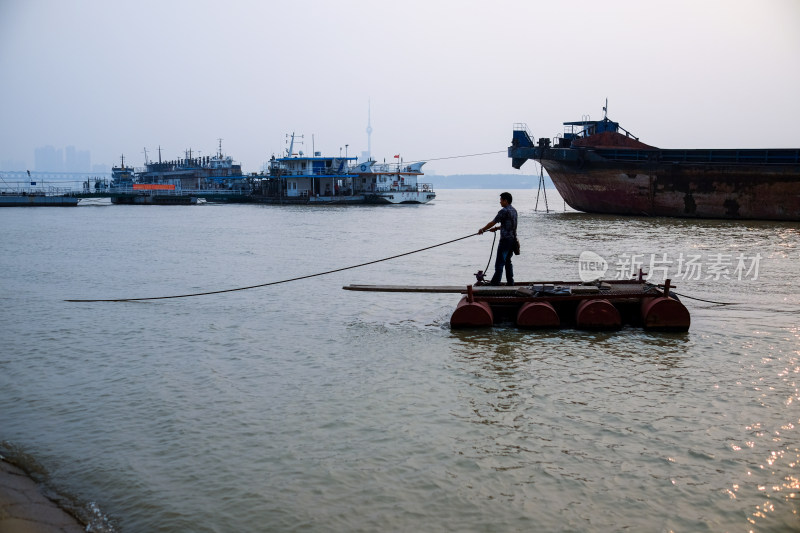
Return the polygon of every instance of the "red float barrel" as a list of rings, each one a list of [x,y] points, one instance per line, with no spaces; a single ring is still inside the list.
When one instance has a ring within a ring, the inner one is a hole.
[[[518,327],[529,328],[558,328],[560,325],[560,318],[552,305],[547,302],[527,302],[520,307],[517,314],[516,323]]]
[[[474,301],[470,303],[465,295],[459,302],[450,320],[451,328],[487,327],[493,325],[493,313],[488,303]]]
[[[619,311],[607,299],[592,299],[581,301],[576,310],[576,324],[579,329],[617,329],[621,327],[622,323]]]
[[[641,311],[643,327],[648,330],[665,331],[687,331],[690,326],[690,315],[686,307],[680,302],[672,298],[667,297],[643,298],[641,305]]]

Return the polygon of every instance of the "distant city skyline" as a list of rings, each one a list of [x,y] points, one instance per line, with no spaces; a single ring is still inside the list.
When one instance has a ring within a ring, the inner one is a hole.
[[[12,172],[17,173],[23,171],[54,173],[71,173],[98,174],[110,173],[111,167],[105,164],[91,164],[91,150],[79,150],[73,145],[69,145],[62,148],[57,148],[52,145],[38,146],[34,150],[32,165],[24,159],[6,159],[0,160],[0,172]]]

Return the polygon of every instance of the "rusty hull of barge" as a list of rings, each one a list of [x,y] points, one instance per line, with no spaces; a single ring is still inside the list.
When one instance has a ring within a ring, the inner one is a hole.
[[[800,149],[660,149],[643,144],[636,139],[618,132],[618,123],[606,120],[584,123],[584,131],[556,139],[556,146],[551,147],[548,139],[539,139],[535,147],[526,129],[515,127],[512,144],[507,153],[517,169],[530,158],[539,161],[547,171],[560,195],[574,209],[590,213],[669,217],[800,221]]]

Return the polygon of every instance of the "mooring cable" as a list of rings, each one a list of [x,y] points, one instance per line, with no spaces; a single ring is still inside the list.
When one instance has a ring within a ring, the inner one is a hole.
[[[496,240],[497,234],[496,232],[493,232],[494,236],[493,241],[488,260],[487,261],[487,265],[483,272],[485,277],[488,272],[489,266],[490,265],[493,252]]]
[[[507,149],[505,150],[468,154],[459,155],[425,159],[419,160],[406,161],[403,163],[408,164],[422,162],[438,161],[443,160],[464,158],[471,157],[475,157],[487,155],[491,155],[503,153],[507,153]]]
[[[323,272],[301,276],[283,280],[236,288],[188,294],[149,297],[129,298],[101,299],[68,299],[63,301],[84,303],[95,302],[123,302],[153,300],[182,298],[227,293],[252,289],[296,281],[325,275],[365,266],[398,258],[442,246],[478,235],[478,233],[473,233],[465,236],[416,250],[376,260]]]
[[[670,292],[675,294],[681,297],[717,305],[740,305],[747,304],[744,302],[721,302],[698,298],[685,295],[671,290]],[[771,308],[768,310],[773,313],[782,313],[786,312],[795,314],[799,311],[795,309],[782,309],[782,310]]]
[[[719,305],[738,305],[740,302],[721,302],[703,299],[682,294],[677,292],[673,290],[670,290],[670,294],[673,294],[681,297],[703,302],[708,303]],[[648,291],[652,289],[664,289],[664,284],[655,284],[648,282],[645,283],[650,287],[646,290]]]
[[[693,297],[672,291],[675,294],[681,297],[699,301],[709,303],[720,305],[738,305],[740,302],[722,302],[714,301]]]

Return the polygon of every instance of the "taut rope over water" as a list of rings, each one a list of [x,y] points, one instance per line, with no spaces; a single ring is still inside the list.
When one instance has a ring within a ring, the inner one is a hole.
[[[721,305],[739,305],[739,302],[722,302],[703,299],[698,298],[679,293],[672,291],[677,295],[681,297],[712,304]]]
[[[296,281],[325,275],[369,265],[398,258],[442,246],[478,235],[478,233],[474,233],[451,240],[412,251],[376,260],[323,272],[301,276],[283,280],[236,288],[196,293],[177,295],[133,298],[97,299],[67,299],[66,302],[124,302],[154,300],[192,297],[241,291]]]

